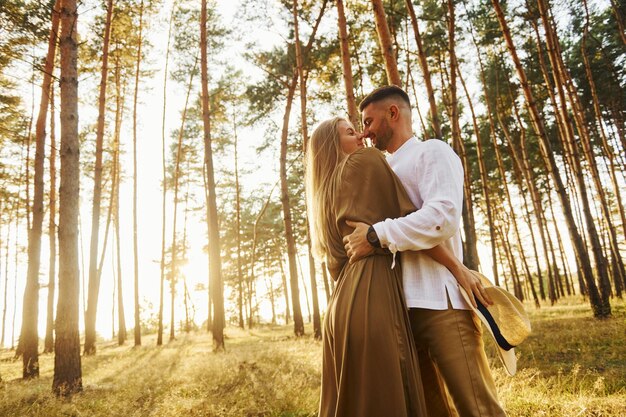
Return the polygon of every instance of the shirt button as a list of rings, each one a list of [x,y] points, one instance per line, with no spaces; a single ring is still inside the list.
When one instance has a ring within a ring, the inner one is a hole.
[[[436,226],[436,230],[440,230],[442,228],[440,226]]]

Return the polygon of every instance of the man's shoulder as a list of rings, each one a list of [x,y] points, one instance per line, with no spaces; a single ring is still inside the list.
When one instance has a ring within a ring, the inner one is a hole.
[[[417,142],[420,145],[415,147],[415,151],[416,155],[426,158],[433,158],[437,159],[445,157],[455,159],[459,157],[449,144],[440,139],[434,138],[433,139],[429,139]]]
[[[452,151],[451,147],[448,143],[441,139],[437,138],[425,139],[427,140],[418,141],[419,147],[421,151],[433,150],[448,151]]]

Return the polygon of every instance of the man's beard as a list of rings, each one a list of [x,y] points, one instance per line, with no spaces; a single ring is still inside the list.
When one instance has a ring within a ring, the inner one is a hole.
[[[386,151],[391,138],[393,135],[393,130],[389,126],[389,125],[385,119],[379,130],[380,134],[375,135],[376,140],[374,146],[381,151]]]

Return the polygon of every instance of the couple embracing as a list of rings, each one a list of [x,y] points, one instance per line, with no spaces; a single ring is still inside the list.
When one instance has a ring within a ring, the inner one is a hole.
[[[405,91],[395,85],[375,89],[359,104],[364,130],[361,134],[344,118],[335,118],[321,123],[312,135],[307,152],[307,194],[314,248],[318,256],[325,261],[336,285],[324,320],[321,400],[319,413],[321,417],[367,417],[506,416],[497,399],[495,386],[483,347],[481,324],[471,307],[492,305],[492,301],[480,278],[462,264],[462,246],[459,228],[463,202],[463,169],[459,158],[447,144],[437,139],[420,141],[413,135],[410,100]],[[364,147],[363,138],[370,138],[377,149]],[[380,151],[387,151],[390,155],[387,160]]]

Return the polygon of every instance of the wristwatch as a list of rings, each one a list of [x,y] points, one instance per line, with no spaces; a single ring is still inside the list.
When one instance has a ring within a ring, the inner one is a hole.
[[[367,232],[366,238],[370,245],[376,248],[380,248],[381,246],[379,239],[375,230],[373,226],[370,226]]]

